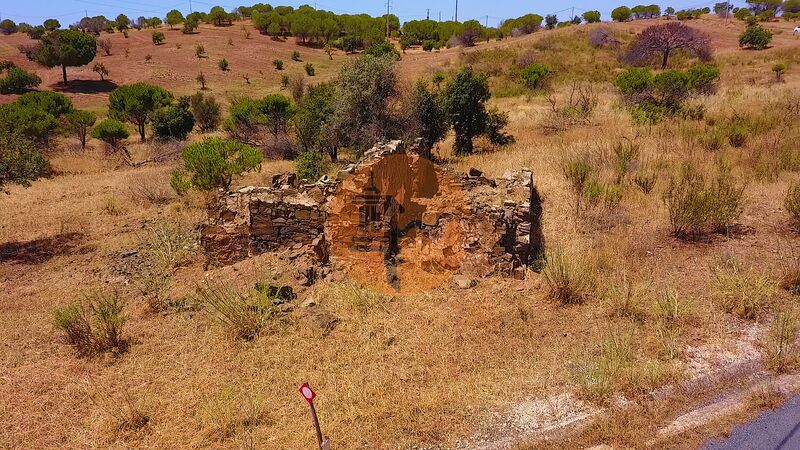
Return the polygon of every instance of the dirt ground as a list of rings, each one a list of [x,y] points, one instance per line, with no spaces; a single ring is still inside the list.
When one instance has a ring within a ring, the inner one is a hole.
[[[177,161],[131,168],[104,156],[94,142],[86,153],[74,151],[75,143],[64,137],[49,157],[57,174],[27,187],[11,186],[0,202],[0,448],[309,448],[314,441],[306,406],[296,388],[306,380],[317,390],[320,419],[335,448],[467,447],[547,426],[547,414],[573,417],[592,410],[614,408],[614,402],[640,400],[659,388],[699,377],[763,353],[772,311],[796,304],[796,297],[777,287],[768,297],[770,311],[756,320],[743,320],[721,310],[715,296],[715,268],[733,258],[747,271],[777,282],[800,247],[800,238],[782,201],[797,171],[773,168],[770,131],[752,139],[742,148],[724,148],[714,153],[701,149],[691,137],[697,130],[679,120],[650,127],[634,126],[610,85],[598,86],[600,102],[592,122],[554,134],[541,128],[550,104],[543,95],[529,95],[495,99],[491,103],[510,114],[509,130],[518,140],[506,149],[450,159],[449,139],[437,151],[458,169],[479,168],[492,177],[527,166],[533,170],[544,201],[544,232],[549,248],[561,248],[585,263],[596,286],[584,305],[562,306],[548,299],[546,279],[533,272],[523,281],[490,277],[467,291],[447,284],[422,294],[399,296],[376,295],[345,278],[326,281],[301,292],[296,307],[254,342],[235,342],[193,300],[194,289],[209,279],[225,280],[243,291],[266,279],[285,277],[291,269],[279,253],[208,271],[196,246],[195,226],[205,217],[204,200],[199,194],[177,199],[169,189],[169,175]],[[196,91],[195,76],[202,70],[215,97],[278,92],[281,73],[272,68],[273,59],[284,59],[289,74],[301,72],[306,61],[315,63],[319,81],[332,79],[347,56],[298,47],[293,41],[275,42],[253,30],[248,40],[238,24],[222,29],[204,26],[196,36],[165,30],[166,44],[153,46],[149,30],[111,35],[113,54],[96,58],[110,69],[113,84],[148,81],[184,95]],[[736,40],[744,25],[706,17],[690,24],[711,33],[723,75],[719,93],[703,101],[709,117],[727,117],[731,112],[765,114],[800,91],[800,40],[791,36],[792,22],[768,23],[776,33],[772,48],[762,52],[739,50]],[[661,194],[670,171],[686,160],[709,166],[723,156],[732,162],[734,175],[747,182],[743,212],[734,231],[699,242],[673,238]],[[602,160],[614,144],[628,139],[641,145],[641,162],[665,168],[653,193],[647,195],[630,183],[618,208],[600,208],[579,221],[560,164],[565,155],[584,151]],[[117,356],[80,358],[53,325],[53,310],[94,290],[117,291],[126,303],[128,350]],[[637,364],[650,370],[625,381],[610,403],[586,399],[575,384],[575,364],[596,352],[610,335],[629,335]],[[179,243],[169,294],[176,303],[158,314],[150,311],[139,293],[136,275],[146,268],[154,237],[164,234]],[[665,292],[674,292],[687,307],[674,359],[658,357],[661,340],[653,302]],[[461,48],[427,54],[411,49],[397,66],[405,81],[462,63]],[[67,92],[77,106],[104,112],[108,91],[88,66],[68,70],[78,92]],[[9,58],[43,77],[43,88],[58,89],[59,69],[45,70],[22,59],[14,47],[26,37],[0,36],[0,58]],[[610,301],[613,290],[629,281],[642,290],[641,315],[621,316]],[[273,173],[292,169],[292,162],[273,160],[235,184],[266,184]],[[478,46],[473,52],[533,45],[550,32]],[[784,84],[775,85],[771,65],[790,60]],[[655,21],[607,25],[621,32],[637,32]],[[147,417],[145,425],[132,430],[124,425],[135,412]],[[145,189],[162,191],[162,202],[145,201],[141,193]],[[604,437],[593,442],[642,446],[641,442]],[[155,152],[153,144],[134,144],[133,153]],[[193,46],[203,44],[209,57],[198,61]],[[230,62],[232,71],[223,73],[216,66],[222,56]],[[664,427],[681,411],[658,415]],[[290,52],[299,48],[304,63],[291,62]],[[574,33],[575,29],[561,29],[552,35]],[[555,86],[558,95],[565,95],[565,86]],[[313,299],[315,308],[298,306]]]

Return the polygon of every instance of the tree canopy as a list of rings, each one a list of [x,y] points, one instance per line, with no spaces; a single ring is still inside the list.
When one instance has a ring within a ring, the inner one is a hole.
[[[40,64],[46,67],[51,67],[61,66],[63,83],[67,83],[67,72],[66,68],[86,65],[94,59],[97,46],[95,36],[76,30],[57,30],[43,35],[41,45],[32,53],[32,58]]]

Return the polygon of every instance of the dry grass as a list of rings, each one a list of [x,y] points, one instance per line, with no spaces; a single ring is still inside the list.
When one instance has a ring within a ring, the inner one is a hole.
[[[251,342],[234,342],[194,308],[165,308],[170,314],[143,314],[149,295],[166,304],[189,296],[206,274],[230,282],[238,292],[247,292],[260,279],[253,260],[207,273],[193,247],[196,238],[159,238],[157,224],[196,224],[205,216],[201,195],[173,201],[164,191],[172,150],[164,148],[165,161],[131,169],[94,153],[53,152],[55,176],[0,196],[0,224],[1,340],[15,344],[0,354],[1,447],[148,448],[306,448],[314,442],[306,406],[295,390],[304,380],[316,387],[323,430],[341,448],[451,447],[484,431],[484,425],[522,400],[577,389],[602,403],[617,393],[640,401],[649,390],[681,379],[687,344],[736,348],[742,323],[720,312],[726,303],[744,316],[765,317],[792,302],[789,292],[775,292],[772,280],[780,278],[780,245],[800,245],[782,202],[797,164],[797,127],[783,127],[777,115],[800,81],[791,69],[781,87],[768,81],[774,59],[793,59],[794,42],[786,33],[776,36],[775,48],[762,52],[740,52],[735,43],[739,28],[704,19],[693,24],[713,33],[723,72],[720,93],[705,100],[705,121],[669,121],[650,127],[636,127],[612,90],[600,80],[592,123],[576,124],[554,134],[544,128],[551,107],[544,95],[492,99],[492,105],[508,112],[517,143],[501,151],[449,159],[455,169],[479,168],[491,177],[530,166],[545,200],[544,232],[551,242],[568,242],[581,252],[562,258],[551,253],[551,283],[534,275],[525,282],[492,278],[467,291],[442,288],[414,297],[382,297],[346,282],[324,283],[301,295],[315,299],[317,307],[297,308]],[[119,76],[114,82],[153,81],[183,95],[195,91],[196,64],[216,64],[229,36],[235,40],[230,74],[207,68],[211,92],[220,99],[229,94],[278,92],[280,74],[248,68],[253,85],[245,85],[237,68],[287,57],[294,43],[276,43],[275,55],[253,50],[268,38],[254,34],[246,43],[239,30],[204,27],[199,35],[184,37],[168,32],[168,40],[184,46],[135,46],[148,33],[131,33],[106,62]],[[668,176],[689,160],[710,176],[719,159],[726,159],[734,176],[749,186],[738,223],[755,231],[705,242],[684,242],[672,238],[667,207],[660,201]],[[71,348],[57,340],[50,311],[95,283],[119,288],[130,309],[125,334],[134,337],[125,355],[112,361],[76,358]],[[561,448],[602,443],[640,448],[686,400],[671,403],[643,402],[641,407],[616,411]],[[569,36],[581,27],[480,46],[478,50],[519,45],[550,61],[559,76],[578,78],[583,71],[605,80],[614,74],[614,55],[605,51],[595,64],[576,37],[561,43],[546,36]],[[572,191],[559,165],[565,155],[588,155],[598,183],[621,195],[610,208],[604,199],[576,224]],[[107,386],[115,403],[135,405],[113,423],[147,424],[132,433],[104,434],[97,417],[113,416],[101,406],[87,401],[78,381],[92,376]],[[460,49],[428,54],[410,50],[398,66],[403,79],[458,65]],[[140,259],[120,256],[138,248],[145,261],[164,261],[167,282],[139,290],[131,288]],[[272,173],[294,169],[290,161],[271,161],[236,184],[268,184]],[[749,133],[741,148],[731,149],[726,127],[735,113],[745,118]],[[709,263],[731,254],[754,270],[717,275]],[[323,52],[304,50],[317,68],[319,82],[335,72]],[[603,301],[593,301],[589,278],[614,288]],[[103,94],[76,95],[76,105],[95,107],[106,104]],[[125,206],[118,215],[100,214],[106,198],[114,196]],[[614,153],[615,145],[631,141],[639,148],[637,157]],[[199,63],[192,55],[195,42],[203,42],[211,57]],[[649,21],[610,25],[627,37],[627,30],[641,30]],[[132,147],[137,161],[157,156],[149,146]],[[558,77],[551,89],[558,98],[570,95]],[[551,298],[586,299],[566,309]],[[742,307],[741,289],[762,300]],[[511,78],[492,80],[495,88],[514,88]],[[573,267],[584,261],[591,276],[576,276]],[[130,403],[118,394],[124,386],[135,386]],[[49,87],[59,76],[55,69],[43,72]],[[439,147],[438,155],[449,158],[450,139]],[[144,52],[153,53],[153,64],[140,65]],[[169,60],[186,56],[192,67]],[[90,78],[81,68],[73,70],[77,78]],[[708,435],[700,435],[689,446],[698,446]],[[131,56],[125,61],[122,49],[129,44]]]

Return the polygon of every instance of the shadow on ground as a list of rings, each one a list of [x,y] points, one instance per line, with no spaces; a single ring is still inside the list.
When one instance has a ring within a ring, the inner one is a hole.
[[[23,264],[41,264],[56,256],[67,254],[71,252],[82,240],[84,236],[82,233],[72,232],[70,233],[62,233],[57,235],[26,242],[12,242],[0,244],[0,263]]]
[[[118,87],[118,85],[112,81],[108,80],[71,80],[66,85],[59,83],[52,86],[55,91],[69,93],[95,94],[98,93],[109,93]]]

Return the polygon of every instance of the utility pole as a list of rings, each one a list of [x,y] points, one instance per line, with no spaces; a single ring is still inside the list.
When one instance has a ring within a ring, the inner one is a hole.
[[[429,8],[427,9],[426,10],[426,20],[430,20],[430,8]]]
[[[458,22],[458,0],[455,0],[455,12],[454,21],[457,22]]]
[[[574,6],[571,9],[571,13],[570,20],[571,22],[574,18],[575,17],[574,10],[575,9]]]
[[[439,11],[438,16],[438,22],[441,22],[441,11]]]
[[[189,0],[190,12],[191,13],[193,13],[192,4],[191,0]]]
[[[387,0],[387,11],[386,15],[387,39],[391,38],[390,27],[389,15],[390,13],[390,0]]]
[[[486,15],[485,22],[485,28],[488,28],[488,21],[489,17],[490,16]]]

